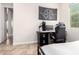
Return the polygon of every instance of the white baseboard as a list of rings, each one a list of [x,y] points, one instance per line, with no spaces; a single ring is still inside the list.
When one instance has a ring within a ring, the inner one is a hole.
[[[28,42],[14,42],[13,45],[17,45],[24,44],[30,44],[37,43],[37,41],[32,41]]]

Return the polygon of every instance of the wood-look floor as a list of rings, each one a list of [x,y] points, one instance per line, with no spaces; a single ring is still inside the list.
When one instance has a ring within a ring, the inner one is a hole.
[[[23,45],[18,45],[14,46],[10,45],[0,45],[0,55],[37,55],[37,44],[21,44]]]

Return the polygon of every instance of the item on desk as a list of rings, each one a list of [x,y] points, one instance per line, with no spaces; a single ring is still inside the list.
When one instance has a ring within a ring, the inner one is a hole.
[[[42,25],[42,30],[45,31],[46,31],[46,24],[43,20]]]
[[[48,31],[53,30],[53,25],[46,25],[46,30]]]
[[[39,30],[46,31],[46,23],[43,21],[39,27]]]

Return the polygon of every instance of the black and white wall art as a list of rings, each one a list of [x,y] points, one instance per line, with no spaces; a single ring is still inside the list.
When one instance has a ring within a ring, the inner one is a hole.
[[[39,19],[42,20],[57,20],[57,9],[48,8],[39,6]]]

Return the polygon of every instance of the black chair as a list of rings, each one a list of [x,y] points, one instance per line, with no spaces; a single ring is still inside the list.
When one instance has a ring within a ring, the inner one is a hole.
[[[62,43],[66,42],[66,36],[65,25],[60,25],[55,28],[56,33],[55,34],[55,38],[54,42],[57,43]]]

